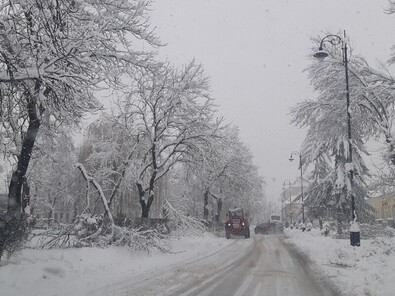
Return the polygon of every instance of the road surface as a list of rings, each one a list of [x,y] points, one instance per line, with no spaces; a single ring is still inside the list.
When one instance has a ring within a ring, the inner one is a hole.
[[[252,235],[250,239],[235,238],[233,243],[225,247],[219,251],[206,257],[189,262],[181,266],[173,266],[163,270],[159,270],[152,275],[136,278],[131,281],[115,284],[111,287],[107,287],[104,295],[125,296],[161,295],[166,296],[191,296],[195,295],[204,296],[208,295],[225,296],[253,296],[257,295],[274,296],[326,296],[339,295],[323,278],[319,279],[309,268],[308,260],[291,246],[284,243],[284,237],[272,235]]]

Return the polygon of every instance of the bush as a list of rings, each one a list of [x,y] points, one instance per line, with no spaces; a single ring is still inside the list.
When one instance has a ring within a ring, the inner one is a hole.
[[[156,229],[146,229],[146,230],[135,228],[130,228],[130,229],[118,227],[116,229],[116,238],[111,243],[117,246],[128,246],[129,250],[133,253],[137,251],[145,251],[149,254],[152,249],[156,249],[164,253],[171,251],[165,240],[166,236],[162,234]]]
[[[0,260],[6,253],[8,258],[20,251],[23,247],[27,239],[32,228],[32,222],[30,216],[24,213],[16,213],[10,214],[0,214]]]
[[[168,200],[165,200],[164,208],[166,213],[165,218],[169,220],[168,226],[173,232],[175,236],[191,235],[200,235],[207,231],[207,225],[205,225],[206,221],[203,221],[195,217],[189,215],[187,207],[185,205],[176,203],[177,207],[173,206]]]

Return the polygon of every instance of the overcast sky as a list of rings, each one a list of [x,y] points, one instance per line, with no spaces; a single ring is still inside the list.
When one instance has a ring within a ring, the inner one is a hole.
[[[266,193],[271,200],[279,199],[283,181],[289,179],[294,180],[299,172],[296,162],[290,163],[288,159],[292,151],[299,150],[305,133],[290,125],[289,108],[304,99],[314,97],[304,69],[309,63],[309,50],[312,45],[308,37],[325,32],[339,33],[345,30],[356,53],[364,55],[372,65],[376,65],[378,60],[386,61],[389,57],[391,46],[395,44],[395,16],[385,14],[384,9],[387,5],[387,0],[215,0],[157,0],[152,7],[152,22],[157,28],[157,33],[168,46],[160,49],[161,57],[180,65],[186,63],[194,58],[203,65],[212,82],[212,94],[219,106],[220,113],[226,120],[239,126],[242,140],[248,145],[254,154],[255,160],[267,182]]]

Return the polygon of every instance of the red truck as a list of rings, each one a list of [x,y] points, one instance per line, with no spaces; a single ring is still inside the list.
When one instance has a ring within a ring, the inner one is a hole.
[[[231,238],[231,235],[242,235],[246,238],[250,238],[250,233],[249,224],[247,216],[243,211],[243,209],[239,208],[235,208],[233,209],[229,209],[229,211],[227,215],[227,220],[225,224],[225,230],[226,238],[229,239]]]

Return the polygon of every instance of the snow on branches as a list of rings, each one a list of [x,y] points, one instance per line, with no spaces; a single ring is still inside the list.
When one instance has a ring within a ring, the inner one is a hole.
[[[192,149],[216,137],[221,121],[215,118],[216,108],[209,96],[208,89],[208,79],[204,74],[202,66],[192,62],[181,69],[175,69],[166,63],[158,65],[155,72],[149,73],[144,72],[136,78],[131,87],[129,95],[125,98],[119,111],[121,117],[131,118],[129,125],[135,125],[134,136],[139,135],[139,143],[136,156],[136,185],[138,189],[143,218],[148,218],[150,208],[155,196],[156,183],[168,173],[173,166],[180,162],[189,161]]]
[[[176,235],[184,235],[186,234],[191,235],[195,234],[196,235],[201,235],[207,230],[205,224],[199,219],[188,214],[186,206],[181,203],[176,203],[177,209],[169,200],[165,200],[164,210],[166,214],[165,218],[169,220],[170,227],[176,232]]]
[[[16,151],[17,165],[9,186],[9,211],[21,211],[21,181],[25,176],[39,130],[44,125],[77,125],[85,113],[99,109],[99,104],[95,96],[95,91],[106,89],[120,89],[125,86],[120,82],[125,73],[132,75],[136,69],[150,69],[151,65],[152,53],[131,48],[132,41],[137,41],[154,46],[161,44],[150,28],[147,12],[150,1],[127,0],[123,1],[106,1],[92,0],[82,1],[66,0],[62,1],[44,0],[8,1],[0,0],[0,82],[2,121],[1,130],[17,143]]]
[[[387,75],[371,68],[362,57],[352,54],[348,62],[350,101],[349,111],[347,108],[345,69],[343,53],[340,47],[326,44],[330,57],[324,61],[314,60],[306,70],[316,93],[316,98],[302,102],[291,109],[292,123],[298,126],[307,128],[307,135],[303,144],[304,166],[315,165],[311,177],[313,181],[307,190],[306,195],[307,204],[311,207],[317,207],[322,210],[313,209],[318,217],[328,213],[328,208],[335,217],[337,213],[344,213],[343,218],[351,215],[346,214],[350,209],[350,193],[354,190],[360,218],[369,216],[367,209],[364,205],[364,198],[368,196],[366,178],[370,176],[362,155],[368,155],[365,144],[368,139],[383,134],[387,139],[391,134],[389,122],[393,112],[393,99],[389,104],[389,94],[395,90]],[[350,180],[353,176],[355,188],[353,190]],[[351,139],[349,135],[349,118],[351,129]],[[350,160],[349,151],[352,151],[352,164]],[[318,45],[320,37],[313,40]]]

